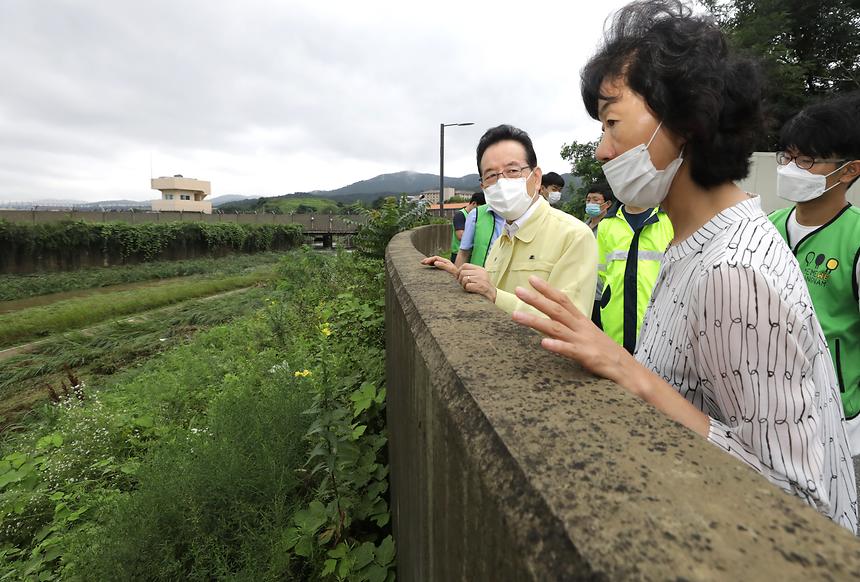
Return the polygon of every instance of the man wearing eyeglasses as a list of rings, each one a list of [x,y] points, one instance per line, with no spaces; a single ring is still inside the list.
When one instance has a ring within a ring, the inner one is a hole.
[[[515,287],[529,287],[528,278],[534,274],[564,292],[581,311],[590,313],[595,294],[597,274],[597,252],[596,243],[590,229],[578,219],[552,207],[539,193],[542,176],[531,140],[526,132],[509,125],[501,125],[490,129],[480,139],[477,149],[477,160],[481,183],[488,205],[505,220],[503,232],[492,246],[483,268],[468,262],[458,268],[447,259],[436,256],[425,258],[421,263],[438,267],[454,275],[465,291],[482,295],[508,313],[519,311],[539,312],[515,296]]]
[[[847,202],[847,190],[860,176],[860,91],[852,95],[808,107],[786,123],[780,134],[781,151],[777,153],[777,193],[781,198],[794,202],[795,206],[774,212],[769,217],[796,256],[806,280],[815,311],[827,341],[839,385],[849,443],[856,461],[860,451],[860,292],[860,211]]]

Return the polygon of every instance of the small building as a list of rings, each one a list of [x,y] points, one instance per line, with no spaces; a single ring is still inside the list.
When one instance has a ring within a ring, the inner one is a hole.
[[[416,195],[410,196],[408,200],[412,201],[424,200],[432,204],[439,204],[439,189],[434,190],[425,190]],[[452,187],[445,187],[444,191],[445,193],[446,207],[449,199],[456,197],[470,199],[474,192],[480,189],[476,187],[475,191],[460,190],[456,190]]]
[[[163,199],[152,201],[152,211],[174,211],[197,212],[208,214],[212,213],[212,204],[204,198],[209,195],[211,190],[211,185],[209,181],[198,180],[191,178],[186,178],[178,174],[171,177],[152,178],[151,183],[152,189],[161,191]]]
[[[439,204],[439,190],[437,189],[435,190],[426,190],[421,192],[417,195],[418,199],[424,200],[432,204]],[[455,188],[451,187],[445,187],[444,191],[446,200],[454,196],[455,194]]]

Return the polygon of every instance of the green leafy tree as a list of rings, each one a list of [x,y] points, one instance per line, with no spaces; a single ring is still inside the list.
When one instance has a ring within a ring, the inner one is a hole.
[[[572,194],[571,200],[564,205],[563,210],[568,213],[578,217],[584,217],[585,199],[589,189],[593,184],[605,179],[601,164],[597,161],[595,154],[599,141],[594,141],[581,143],[574,141],[569,144],[564,144],[561,149],[560,156],[571,164],[571,171],[573,175],[579,178],[579,183],[576,187],[572,182],[567,187]]]
[[[435,219],[427,211],[428,204],[424,202],[409,202],[403,194],[400,198],[390,197],[385,198],[380,207],[364,211],[369,219],[367,223],[359,226],[356,234],[353,238],[354,248],[364,255],[377,258],[384,258],[385,250],[391,238],[399,232],[435,222],[448,222],[443,220]]]
[[[296,208],[295,212],[299,214],[313,214],[317,212],[317,207],[312,205],[301,203]]]
[[[855,0],[712,0],[702,0],[702,4],[710,10],[728,37],[731,45],[742,52],[761,59],[767,82],[766,108],[770,123],[769,131],[756,145],[756,149],[774,149],[777,145],[779,127],[800,109],[819,98],[837,93],[860,89],[860,2]]]

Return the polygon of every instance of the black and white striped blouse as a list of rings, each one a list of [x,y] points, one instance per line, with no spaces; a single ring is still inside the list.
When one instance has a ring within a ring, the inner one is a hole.
[[[799,497],[835,521],[857,533],[857,503],[854,472],[846,436],[838,385],[828,350],[798,263],[786,244],[762,212],[758,198],[750,198],[720,213],[686,240],[666,250],[654,292],[642,326],[636,356],[638,361],[661,376],[691,403],[710,417],[709,440],[762,474],[774,484]]]

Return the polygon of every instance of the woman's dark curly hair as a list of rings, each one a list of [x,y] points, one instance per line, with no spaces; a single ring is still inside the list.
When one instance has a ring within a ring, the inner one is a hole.
[[[599,92],[604,80],[620,80],[642,97],[650,108],[666,127],[686,140],[684,156],[690,168],[692,180],[701,187],[708,188],[746,177],[754,143],[764,130],[761,75],[757,63],[730,53],[723,33],[709,16],[695,16],[680,0],[644,0],[631,3],[616,13],[606,32],[603,44],[581,72],[581,92],[586,109],[594,119],[598,119],[598,99],[608,99]]]

